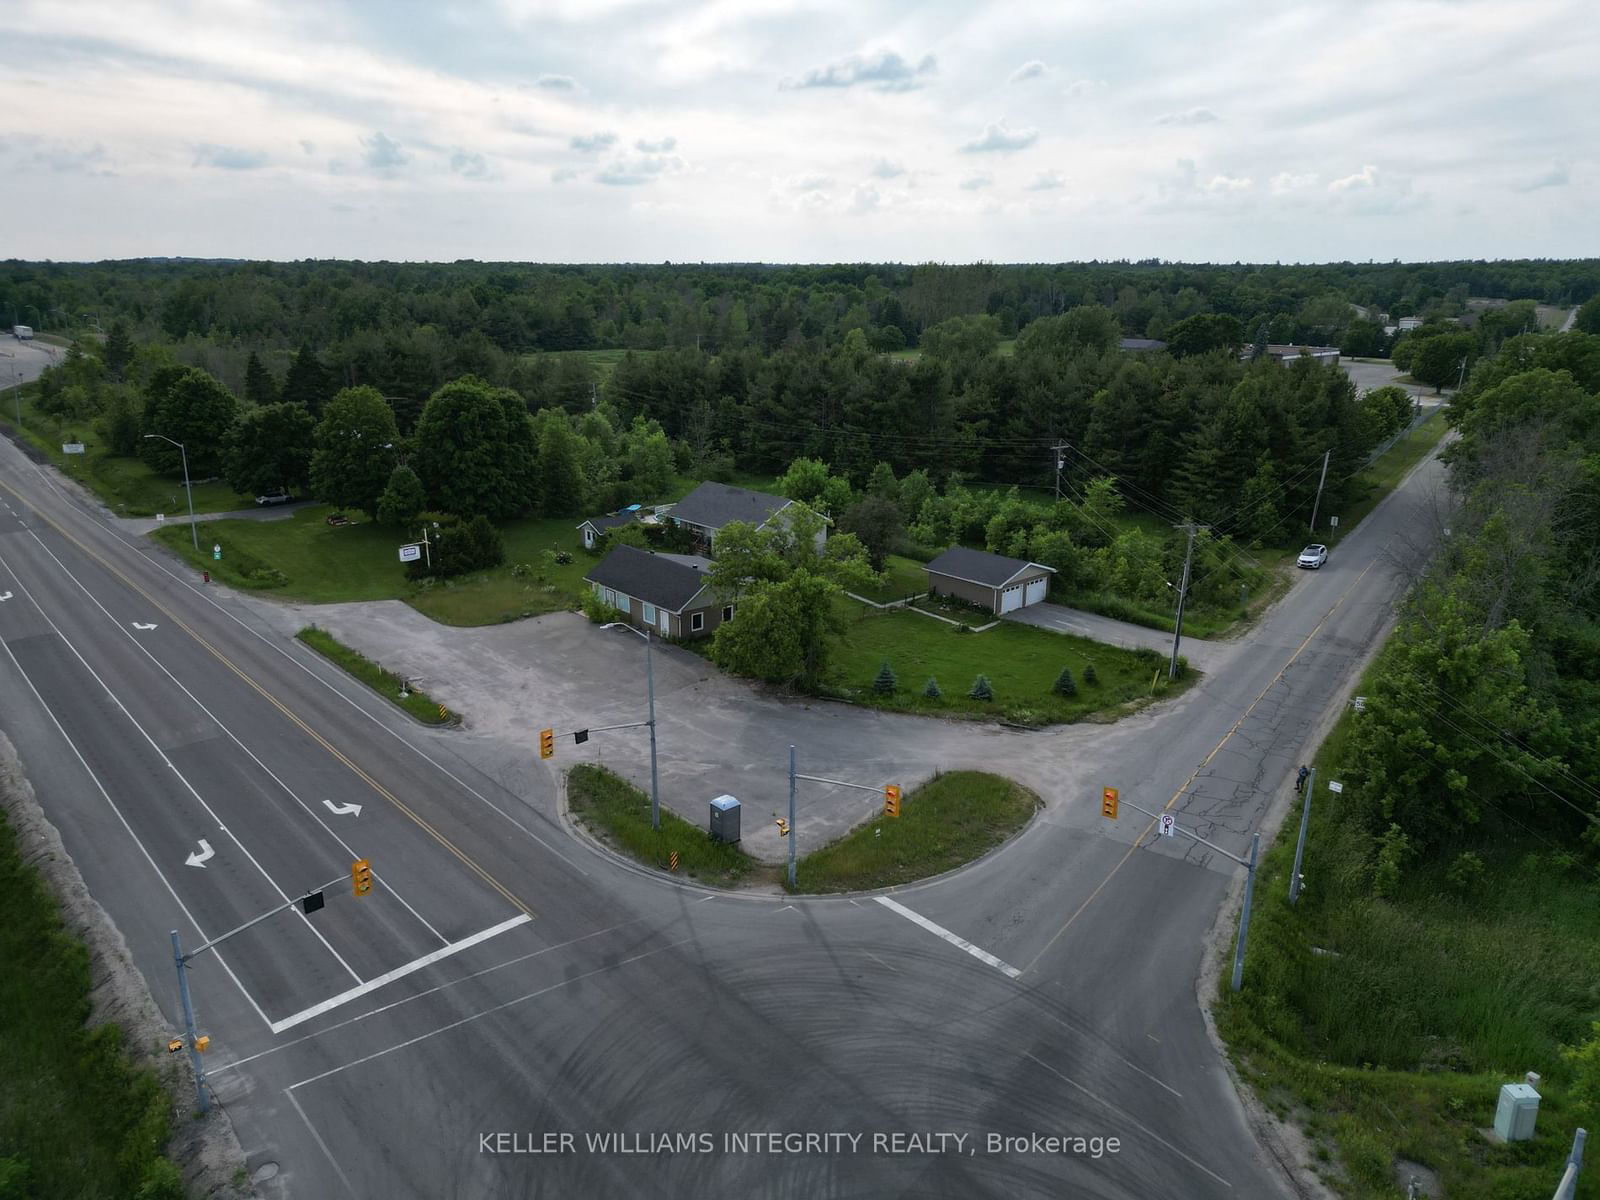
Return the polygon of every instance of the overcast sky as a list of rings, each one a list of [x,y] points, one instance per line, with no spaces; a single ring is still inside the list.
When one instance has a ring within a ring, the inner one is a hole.
[[[1195,261],[1305,261],[1600,254],[1600,105],[1594,98],[1600,22],[1593,0],[1108,0],[1001,3],[743,0],[164,0],[6,0],[0,33],[0,257],[75,259],[153,255],[575,261],[1033,261],[1154,256]]]

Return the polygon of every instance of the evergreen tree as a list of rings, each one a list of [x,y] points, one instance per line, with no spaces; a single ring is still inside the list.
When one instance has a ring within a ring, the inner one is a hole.
[[[1069,667],[1064,666],[1053,684],[1053,691],[1064,697],[1071,697],[1077,695],[1077,686]]]
[[[306,343],[293,360],[283,383],[282,398],[284,402],[301,404],[315,417],[321,417],[324,408],[333,395],[333,385],[328,371]]]
[[[1083,679],[1085,684],[1092,686],[1098,686],[1098,678],[1094,663],[1090,662],[1085,665],[1083,672]]]
[[[968,694],[969,698],[984,701],[991,701],[995,697],[990,682],[985,674],[978,674]]]
[[[277,403],[280,399],[276,382],[270,371],[262,364],[256,352],[252,351],[247,362],[244,383],[244,396],[246,403],[259,408]]]
[[[925,698],[937,700],[942,698],[942,692],[935,677],[930,676],[927,681],[923,690],[922,694]]]
[[[881,695],[893,694],[897,689],[897,678],[888,660],[884,660],[872,684],[874,693]]]
[[[134,345],[125,322],[120,319],[114,321],[108,334],[103,349],[102,356],[107,369],[115,377],[120,379],[135,353]]]

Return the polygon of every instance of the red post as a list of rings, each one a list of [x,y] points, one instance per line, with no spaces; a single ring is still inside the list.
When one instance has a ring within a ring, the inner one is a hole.
[[[203,576],[203,583],[208,584],[212,581],[208,570],[202,572]]]

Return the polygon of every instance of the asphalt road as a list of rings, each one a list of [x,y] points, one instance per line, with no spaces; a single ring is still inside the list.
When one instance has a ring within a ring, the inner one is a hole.
[[[829,758],[991,766],[1035,785],[1048,807],[1026,834],[972,869],[881,898],[808,900],[720,895],[646,876],[573,842],[556,816],[555,777],[503,732],[420,731],[306,651],[250,604],[218,595],[0,441],[0,720],[94,895],[115,919],[168,1016],[178,1022],[167,930],[196,945],[370,857],[380,883],[365,899],[335,885],[321,913],[284,912],[195,960],[190,975],[214,1083],[268,1196],[901,1196],[1268,1197],[1288,1188],[1255,1144],[1194,1000],[1202,947],[1235,866],[1185,839],[1153,840],[1144,819],[1100,820],[1099,786],[1108,783],[1238,854],[1286,788],[1311,732],[1385,622],[1400,581],[1392,556],[1436,467],[1425,468],[1278,604],[1243,651],[1183,698],[1125,722],[1032,735],[775,701],[683,705],[662,728],[703,776],[744,771],[781,736]],[[596,711],[623,704],[605,679],[590,683]],[[993,1137],[1118,1138],[1076,1147]]]

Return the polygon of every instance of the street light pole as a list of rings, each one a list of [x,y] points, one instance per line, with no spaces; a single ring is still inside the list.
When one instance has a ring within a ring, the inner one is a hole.
[[[644,638],[646,645],[648,712],[647,724],[650,734],[651,780],[651,823],[653,829],[660,829],[657,751],[657,739],[653,679],[652,637],[649,629],[640,630],[627,622],[607,622],[602,629],[622,628]]]
[[[198,538],[192,496],[192,489],[187,466],[186,449],[182,443],[160,434],[145,434],[145,439],[158,438],[176,446],[180,449],[189,514],[193,545],[196,552],[199,552]]]

